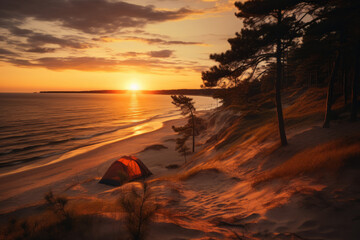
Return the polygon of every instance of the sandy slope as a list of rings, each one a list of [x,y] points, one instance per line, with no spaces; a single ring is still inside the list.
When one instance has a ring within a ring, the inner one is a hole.
[[[26,204],[40,204],[44,193],[51,189],[71,197],[74,202],[85,200],[89,202],[100,201],[105,204],[115,201],[123,191],[139,184],[130,183],[118,188],[109,187],[97,183],[101,175],[115,158],[124,154],[134,154],[144,161],[154,175],[148,181],[161,207],[151,226],[148,239],[325,239],[360,239],[360,213],[359,168],[344,169],[337,175],[325,174],[305,175],[292,179],[271,181],[254,186],[254,180],[260,175],[306,149],[346,136],[360,134],[360,123],[334,122],[329,130],[321,128],[319,122],[310,126],[293,128],[288,133],[290,146],[274,149],[275,142],[269,141],[259,143],[250,139],[228,148],[217,150],[205,141],[225,126],[225,119],[231,117],[227,113],[222,113],[203,135],[197,139],[199,152],[193,156],[190,162],[179,169],[170,170],[165,167],[170,164],[183,164],[184,159],[174,151],[174,135],[170,126],[181,124],[182,120],[167,122],[162,129],[103,147],[52,166],[48,166],[17,175],[0,178],[0,189],[1,195],[0,204],[2,212],[17,208],[21,210],[0,216],[3,221],[10,216],[16,216],[40,210],[34,209],[21,209]],[[107,220],[99,223],[102,227],[95,231],[98,237],[103,237],[104,229],[111,229],[113,236],[119,236],[119,231],[112,227],[118,217],[116,213],[103,210],[102,214]],[[151,144],[162,144],[169,149],[156,150],[140,151]]]
[[[262,150],[267,146],[249,146],[241,152],[221,161],[217,161],[209,163],[209,159],[198,158],[197,166],[204,164],[193,175],[187,176],[185,180],[166,185],[171,189],[176,189],[176,196],[165,204],[169,211],[179,213],[174,219],[181,219],[180,225],[189,229],[202,231],[193,234],[188,238],[214,238],[218,239],[229,238],[240,239],[239,235],[245,239],[360,239],[359,225],[360,221],[360,211],[359,170],[353,170],[342,172],[347,177],[341,176],[324,175],[320,178],[305,176],[290,180],[273,182],[252,186],[254,178],[265,170],[277,165],[304,149],[342,137],[360,133],[360,124],[344,122],[335,124],[329,129],[323,129],[319,125],[309,128],[293,130],[289,135],[289,146],[279,149],[268,155],[263,155]]]

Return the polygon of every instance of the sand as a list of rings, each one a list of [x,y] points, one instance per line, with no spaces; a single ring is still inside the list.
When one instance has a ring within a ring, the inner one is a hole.
[[[175,150],[175,144],[173,140],[177,137],[171,128],[174,125],[182,125],[185,119],[176,119],[163,123],[163,127],[155,131],[147,133],[109,144],[82,154],[75,156],[53,164],[5,176],[0,176],[0,213],[9,212],[21,207],[35,205],[42,201],[45,193],[51,190],[57,193],[63,192],[70,186],[84,181],[88,181],[92,179],[96,182],[100,179],[112,162],[124,155],[135,155],[139,157],[157,177],[172,172],[165,167],[170,164],[183,164],[183,159]],[[157,143],[166,143],[169,149],[159,151],[149,150],[139,153],[148,146]],[[94,194],[103,188],[108,189],[103,184],[99,187],[95,184],[94,192],[89,190],[88,194]]]
[[[44,193],[50,190],[69,196],[73,201],[85,200],[89,202],[100,201],[107,203],[115,200],[128,188],[140,185],[135,182],[126,184],[120,187],[111,187],[97,183],[110,164],[119,156],[132,154],[140,158],[154,174],[148,181],[160,207],[150,228],[148,239],[325,239],[360,239],[359,223],[360,219],[360,198],[358,169],[346,170],[339,175],[309,176],[305,175],[289,180],[277,180],[254,186],[254,179],[265,171],[282,163],[297,153],[309,148],[335,139],[360,133],[360,123],[350,123],[346,121],[333,122],[330,129],[322,129],[320,121],[310,126],[295,128],[288,132],[289,146],[270,151],[276,143],[269,141],[259,143],[252,141],[240,143],[237,151],[227,154],[228,149],[216,151],[205,141],[224,127],[220,122],[211,127],[197,139],[197,152],[184,165],[184,159],[174,149],[176,136],[170,126],[184,124],[184,119],[167,121],[161,129],[108,145],[55,164],[0,178],[0,221],[13,216],[25,215],[38,211],[36,206],[42,206]],[[118,218],[116,214],[107,212],[102,214],[108,221],[102,222],[102,229],[108,229]],[[167,148],[155,150],[142,150],[155,144],[160,144]],[[181,168],[171,169],[165,168],[171,164],[178,164]]]

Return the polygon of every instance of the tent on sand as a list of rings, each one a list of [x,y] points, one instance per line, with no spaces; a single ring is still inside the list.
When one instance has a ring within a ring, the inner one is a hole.
[[[141,160],[133,156],[123,156],[112,164],[106,172],[102,178],[99,183],[116,186],[119,186],[127,182],[137,179],[142,178],[146,178],[152,174],[148,168],[143,164]]]

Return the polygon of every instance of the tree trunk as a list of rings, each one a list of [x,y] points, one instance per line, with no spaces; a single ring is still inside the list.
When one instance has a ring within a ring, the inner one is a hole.
[[[283,146],[287,145],[287,140],[285,132],[284,122],[283,115],[281,99],[281,92],[282,72],[282,65],[281,56],[282,58],[281,39],[279,35],[276,45],[276,60],[277,74],[275,86],[276,92],[276,103],[277,111],[278,125],[281,143],[282,147]],[[281,24],[282,16],[281,10],[280,12],[279,10],[278,17],[278,23],[277,21],[278,26]]]
[[[194,154],[195,150],[195,118],[191,110],[192,124],[192,136],[193,140],[192,138],[193,142],[192,151]]]
[[[343,87],[344,103],[345,107],[347,103],[348,102],[348,98],[347,83],[348,82],[347,79],[347,69],[344,69],[343,72]]]
[[[334,62],[330,77],[328,87],[327,97],[326,104],[326,110],[325,117],[323,125],[323,128],[329,128],[330,124],[331,116],[331,110],[333,98],[333,92],[335,77],[338,70],[340,55],[338,51],[336,54],[335,62]]]
[[[346,55],[345,54],[341,54],[341,75],[342,81],[340,81],[342,85],[342,89],[344,100],[344,106],[346,106],[348,101],[348,68],[347,64]]]
[[[285,72],[286,65],[285,61],[285,57],[286,56],[282,57],[282,79],[281,84],[283,87],[287,87],[287,80]]]
[[[357,94],[359,77],[360,73],[359,75],[360,68],[359,70],[360,58],[360,43],[359,41],[357,48],[355,64],[354,71],[355,71],[352,84],[352,98],[351,117],[351,121],[356,121],[357,119],[358,105]]]

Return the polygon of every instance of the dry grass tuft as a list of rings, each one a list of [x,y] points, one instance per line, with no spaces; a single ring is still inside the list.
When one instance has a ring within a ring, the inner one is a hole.
[[[142,192],[140,193],[133,187],[129,192],[122,194],[118,200],[118,203],[124,212],[125,214],[125,225],[128,232],[132,240],[140,240],[145,239],[147,233],[148,227],[155,214],[158,209],[158,205],[157,205],[153,195],[150,188],[146,182],[144,182],[142,188]]]
[[[71,219],[71,215],[67,208],[68,198],[67,198],[63,196],[55,196],[52,191],[49,191],[44,197],[45,200],[48,206],[48,209],[52,211],[60,220],[70,221]]]
[[[213,167],[197,166],[177,176],[178,180],[183,181],[185,181],[193,177],[202,172],[211,172],[220,173],[220,170],[216,168]]]
[[[297,98],[295,102],[283,111],[287,118],[302,118],[303,116],[310,115],[319,114],[319,112],[322,116],[324,113],[326,101],[325,102],[326,96],[326,89],[324,88],[310,88]]]
[[[261,106],[269,101],[268,96],[260,96],[256,106],[253,106],[253,110],[243,110],[241,114],[231,121],[230,125],[223,128],[207,142],[208,146],[214,147],[217,150],[232,151],[231,147],[246,142],[247,145],[252,144],[264,143],[266,141],[278,141],[278,127],[275,108],[261,108]],[[284,114],[286,130],[316,123],[322,120],[324,116],[326,89],[324,88],[310,88],[306,90],[302,89],[289,89],[287,93],[284,96]],[[339,108],[338,104],[334,104],[334,109]]]
[[[272,129],[272,124],[268,127],[268,121],[272,119],[274,114],[270,111],[265,111],[261,112],[257,111],[249,111],[244,113],[235,121],[233,121],[231,125],[221,130],[216,136],[215,149],[218,150],[222,149],[226,146],[230,146],[236,142],[242,142],[248,139],[254,135],[258,131],[264,128],[267,128],[262,131],[268,133],[269,128]],[[262,137],[265,135],[261,133]],[[271,133],[274,131],[270,131],[270,135]]]
[[[346,164],[353,164],[350,162],[354,161],[360,162],[360,136],[349,138],[344,138],[329,142],[304,151],[297,154],[282,164],[266,172],[255,180],[253,185],[256,185],[260,183],[277,179],[289,179],[306,174],[317,172],[335,172]]]
[[[17,239],[50,239],[54,240],[61,239],[96,239],[96,237],[91,238],[95,220],[99,222],[101,221],[100,215],[91,215],[87,213],[94,210],[85,209],[90,205],[75,204],[64,196],[59,196],[54,194],[50,191],[45,195],[46,211],[40,212],[30,216],[19,217],[18,219],[12,219],[7,223],[0,227],[0,239],[14,240]],[[85,214],[79,214],[79,212],[88,212]],[[99,209],[96,205],[94,208]]]
[[[171,165],[167,165],[166,168],[169,169],[176,169],[180,167],[178,164],[169,164]]]

